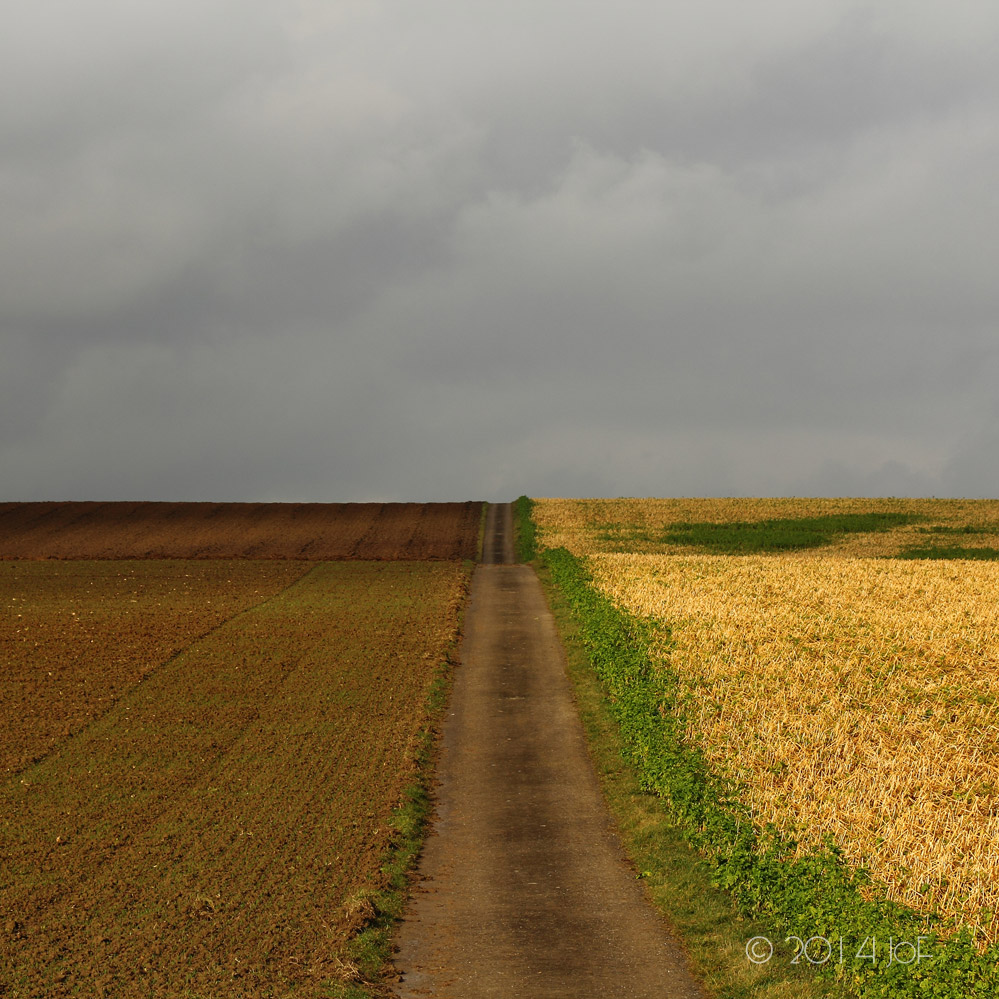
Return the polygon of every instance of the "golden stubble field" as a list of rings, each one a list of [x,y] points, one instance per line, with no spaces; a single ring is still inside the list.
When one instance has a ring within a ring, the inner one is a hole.
[[[621,607],[659,622],[657,654],[679,673],[688,699],[688,738],[701,746],[714,768],[736,782],[761,823],[772,822],[799,837],[804,850],[831,834],[850,862],[865,867],[884,884],[888,896],[922,911],[936,911],[973,930],[983,945],[999,938],[999,854],[999,562],[950,559],[912,560],[872,556],[894,553],[919,529],[912,525],[864,537],[846,535],[823,547],[778,554],[631,553],[618,551],[629,537],[652,538],[666,524],[684,521],[721,523],[890,510],[923,515],[922,524],[973,525],[969,543],[984,544],[999,524],[999,503],[990,501],[752,500],[580,501],[538,500],[534,509],[542,544],[586,556],[597,587]]]

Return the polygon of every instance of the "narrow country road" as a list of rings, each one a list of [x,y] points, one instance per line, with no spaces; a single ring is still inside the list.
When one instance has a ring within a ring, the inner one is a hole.
[[[488,511],[483,561],[474,574],[439,769],[437,819],[420,863],[420,880],[397,939],[398,996],[447,999],[571,997],[575,999],[700,999],[703,995],[627,863],[610,822],[587,751],[564,666],[564,654],[537,577],[531,568],[513,563],[511,506],[493,504]]]

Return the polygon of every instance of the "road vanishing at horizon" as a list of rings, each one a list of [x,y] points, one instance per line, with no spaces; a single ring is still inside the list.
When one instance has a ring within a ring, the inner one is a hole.
[[[396,939],[395,967],[401,978],[394,988],[399,999],[479,999],[483,997],[550,999],[703,999],[704,993],[688,969],[684,953],[650,903],[627,860],[602,797],[573,698],[562,646],[537,575],[530,566],[514,564],[511,505],[495,504],[488,508],[483,558],[473,576],[452,694],[442,738],[435,821],[421,857],[418,882]]]

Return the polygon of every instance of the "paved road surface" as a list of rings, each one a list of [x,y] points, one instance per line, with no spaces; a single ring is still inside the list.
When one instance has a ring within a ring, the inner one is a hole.
[[[604,807],[572,698],[561,647],[537,577],[530,567],[513,565],[510,505],[494,505],[488,510],[484,563],[475,570],[439,770],[438,817],[420,864],[421,877],[397,940],[396,968],[403,976],[396,988],[399,997],[573,999],[686,999],[703,995],[626,862]]]

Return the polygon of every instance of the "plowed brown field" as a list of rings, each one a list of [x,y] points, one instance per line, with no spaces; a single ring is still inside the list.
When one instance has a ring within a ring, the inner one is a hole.
[[[390,817],[412,775],[413,753],[431,683],[454,640],[469,575],[461,563],[336,562],[316,565],[292,585],[267,598],[280,583],[273,566],[245,563],[245,573],[264,572],[257,601],[241,612],[236,600],[222,623],[136,680],[105,713],[35,763],[0,781],[0,995],[14,999],[73,996],[326,996],[339,973],[344,944],[364,912],[363,893],[381,886],[380,862],[391,839]],[[132,619],[132,633],[164,611],[163,587],[136,588],[138,612]],[[93,577],[91,566],[76,579],[81,607],[95,604],[91,591],[104,586],[116,595],[123,584],[113,576]],[[96,640],[91,673],[120,673]],[[61,657],[59,641],[40,641],[37,668]],[[68,605],[67,577],[55,571],[56,588]],[[42,573],[66,568],[50,563],[29,568]],[[249,593],[248,579],[239,579],[244,602]]]
[[[167,558],[228,559],[232,558],[326,560],[459,560],[476,558],[482,503],[312,503],[37,502],[0,504],[0,559],[106,559]]]
[[[0,562],[0,599],[5,625],[0,631],[0,778],[21,769],[107,711],[133,684],[193,641],[236,614],[274,595],[313,567],[311,562],[246,561],[200,562],[166,560],[141,562]]]

